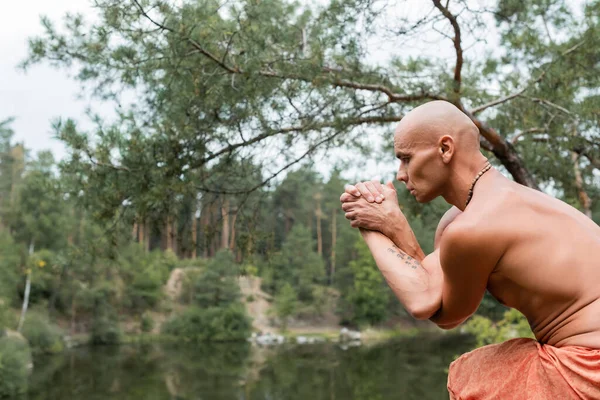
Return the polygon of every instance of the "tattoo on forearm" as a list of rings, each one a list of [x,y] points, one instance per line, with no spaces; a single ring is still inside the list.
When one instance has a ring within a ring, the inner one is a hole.
[[[397,258],[403,260],[405,265],[406,265],[412,268],[412,269],[416,269],[420,267],[422,268],[421,264],[415,259],[408,255],[402,251],[396,246],[392,244],[392,247],[388,248],[387,251],[391,253],[396,255]]]

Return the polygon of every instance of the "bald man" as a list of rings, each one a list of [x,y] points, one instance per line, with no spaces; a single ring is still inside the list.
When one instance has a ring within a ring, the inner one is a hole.
[[[441,196],[452,206],[440,221],[435,235],[434,252],[425,256],[408,222],[399,208],[396,193],[391,182],[384,186],[374,182],[364,182],[349,187],[341,197],[342,207],[353,227],[359,228],[380,270],[397,297],[414,318],[431,320],[443,329],[455,328],[476,311],[486,289],[504,305],[515,308],[525,315],[537,340],[519,339],[484,347],[464,355],[451,365],[448,381],[449,397],[456,399],[600,399],[600,227],[576,209],[557,199],[509,180],[491,166],[479,150],[479,133],[472,121],[449,102],[435,101],[418,107],[404,117],[397,127],[394,138],[394,150],[401,163],[396,178],[403,183],[418,202],[425,203]]]

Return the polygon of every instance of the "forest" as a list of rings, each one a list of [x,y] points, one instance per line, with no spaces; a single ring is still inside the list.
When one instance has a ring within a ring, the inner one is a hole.
[[[430,100],[447,100],[464,112],[479,129],[482,153],[509,178],[567,202],[598,223],[600,155],[599,123],[600,1],[570,2],[556,0],[430,1],[415,14],[404,1],[333,0],[316,4],[279,0],[247,0],[227,2],[212,0],[95,0],[95,20],[71,13],[59,22],[42,17],[43,34],[29,38],[28,54],[19,67],[28,71],[43,63],[66,71],[95,99],[114,105],[114,117],[107,118],[90,110],[88,117],[95,128],[84,131],[76,119],[59,118],[51,122],[54,134],[68,150],[60,160],[48,151],[34,154],[15,138],[12,115],[0,120],[0,328],[21,333],[30,345],[26,349],[8,334],[0,339],[0,354],[15,354],[14,363],[0,362],[0,380],[10,379],[31,355],[59,352],[77,337],[96,345],[122,343],[144,333],[190,341],[240,341],[251,335],[252,323],[245,306],[255,300],[241,294],[239,277],[257,278],[271,305],[273,325],[283,332],[296,322],[317,323],[326,314],[334,314],[338,325],[354,329],[406,327],[414,324],[390,291],[359,234],[344,217],[339,198],[347,184],[372,178],[364,175],[367,160],[379,160],[377,175],[391,179],[397,167],[392,150],[393,127],[410,109]],[[510,325],[528,334],[527,322],[487,296],[467,329],[476,335],[479,345],[503,339]],[[426,254],[432,251],[436,224],[450,206],[441,199],[421,205],[396,181],[400,205]],[[185,272],[177,297],[166,295],[165,286],[178,268]],[[402,48],[418,48],[420,38],[431,38],[429,53],[405,55]],[[20,391],[16,377],[14,387],[0,387],[0,396]],[[376,38],[384,42],[384,55],[373,50]]]

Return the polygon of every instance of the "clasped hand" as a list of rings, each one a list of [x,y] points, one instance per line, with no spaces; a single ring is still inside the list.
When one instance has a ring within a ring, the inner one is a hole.
[[[398,205],[397,194],[393,185],[390,181],[386,185],[382,185],[377,180],[365,182],[360,182],[355,185],[348,185],[345,191],[340,198],[346,219],[349,219],[352,227],[378,231],[389,237],[391,229],[397,229],[398,223],[403,224],[407,223]]]

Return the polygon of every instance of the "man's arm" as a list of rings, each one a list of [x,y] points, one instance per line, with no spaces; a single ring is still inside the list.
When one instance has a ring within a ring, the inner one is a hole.
[[[411,257],[402,250],[403,243],[395,242],[378,232],[366,231],[362,232],[380,270],[398,298],[413,317],[420,319],[429,319],[445,330],[454,328],[468,318],[477,308],[484,294],[489,276],[498,259],[495,255],[499,251],[490,247],[489,243],[481,233],[481,229],[469,229],[450,225],[461,212],[457,209],[452,208],[442,217],[436,232],[435,251],[426,257]]]
[[[475,226],[466,226],[462,223],[448,226],[445,231],[439,249],[439,257],[441,269],[443,274],[441,306],[429,319],[441,327],[447,329],[457,326],[465,320],[476,311],[484,295],[489,277],[502,254],[501,244],[494,235],[493,230]]]
[[[379,269],[396,296],[411,315],[417,319],[427,319],[434,315],[441,305],[442,285],[442,274],[439,262],[439,252],[435,252],[426,257],[416,254],[410,255],[394,244],[391,239],[379,232],[361,229],[361,233],[373,256]]]

